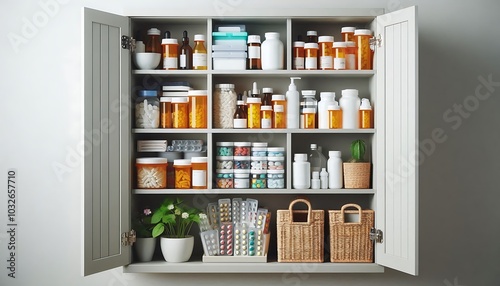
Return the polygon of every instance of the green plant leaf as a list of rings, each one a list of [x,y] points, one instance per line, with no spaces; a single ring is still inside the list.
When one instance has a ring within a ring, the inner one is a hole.
[[[175,215],[173,214],[167,214],[169,215],[164,215],[162,219],[162,222],[166,224],[171,224],[175,223]]]
[[[364,161],[365,149],[365,142],[362,140],[360,139],[352,141],[351,146],[350,146],[352,158],[352,162],[362,162]]]
[[[191,214],[189,218],[190,220],[196,222],[198,225],[200,222],[200,220],[199,215],[195,214]]]
[[[165,211],[160,208],[161,209],[156,210],[151,218],[151,223],[154,224],[155,224],[161,221],[163,216],[164,216],[165,212]]]
[[[163,223],[161,223],[157,224],[153,229],[152,234],[153,237],[157,237],[161,235],[164,231],[165,227]]]

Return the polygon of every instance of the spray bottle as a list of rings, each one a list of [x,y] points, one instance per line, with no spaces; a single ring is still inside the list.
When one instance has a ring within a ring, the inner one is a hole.
[[[299,128],[299,120],[300,116],[299,103],[300,99],[299,97],[299,93],[296,86],[294,82],[295,79],[302,79],[299,77],[290,77],[291,82],[288,91],[286,92],[287,108],[287,128],[291,129],[295,128]]]

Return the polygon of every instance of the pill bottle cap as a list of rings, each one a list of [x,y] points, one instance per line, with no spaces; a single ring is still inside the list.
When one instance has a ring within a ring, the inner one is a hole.
[[[341,155],[341,151],[329,151],[329,157],[339,157],[340,159]]]
[[[343,48],[347,47],[347,42],[335,42],[332,47],[335,48]]]
[[[319,49],[319,47],[317,43],[305,43],[304,48],[307,49]]]
[[[300,41],[296,41],[293,43],[293,47],[304,47],[305,43],[306,42]]]
[[[318,38],[318,42],[334,42],[334,37],[332,36],[319,36]]]
[[[362,98],[361,103],[360,110],[370,110],[372,109],[370,103],[369,99],[365,98]]]
[[[160,35],[160,30],[156,28],[152,28],[148,30],[147,33],[149,35]]]
[[[312,31],[307,31],[306,35],[309,36],[317,36],[318,35],[317,31],[316,31],[310,30]]]
[[[260,35],[248,35],[248,38],[247,43],[258,43],[260,44],[261,42]]]
[[[355,27],[342,27],[341,29],[341,33],[354,33],[356,29]]]
[[[137,164],[166,164],[168,163],[168,159],[166,158],[137,158],[136,161]]]
[[[174,162],[174,166],[187,166],[191,165],[191,160],[189,159],[175,159]]]
[[[191,163],[206,163],[208,162],[208,158],[206,157],[191,157]]]
[[[194,35],[194,41],[205,41],[205,35],[201,34],[198,34]]]
[[[267,87],[266,87],[262,89],[262,93],[273,93],[273,88]]]
[[[330,99],[334,100],[335,96],[335,92],[320,92],[320,96],[321,100],[326,99]]]
[[[307,160],[307,156],[308,158],[307,154],[300,153],[296,153],[294,156],[294,160],[297,162],[306,162]]]
[[[163,40],[162,38],[162,44],[178,44],[178,43],[177,39],[168,38],[164,38]]]
[[[316,90],[303,90],[301,91],[303,96],[315,96],[316,94]]]
[[[355,36],[362,35],[366,35],[370,36],[372,35],[372,31],[368,29],[356,29],[354,33]]]
[[[247,98],[247,104],[252,104],[261,103],[261,98],[260,98],[251,97]]]
[[[312,174],[312,178],[315,179],[319,179],[319,172],[317,171],[313,171]]]
[[[285,95],[281,94],[273,94],[272,97],[272,101],[281,101],[285,100]]]

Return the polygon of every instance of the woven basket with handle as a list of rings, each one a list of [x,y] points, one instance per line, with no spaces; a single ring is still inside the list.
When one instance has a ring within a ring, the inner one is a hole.
[[[290,203],[288,210],[277,210],[277,232],[278,254],[278,262],[324,262],[324,210],[313,210],[309,201],[305,199],[296,199]],[[293,210],[293,206],[299,202],[307,204],[308,210]],[[302,222],[300,221],[294,221],[294,217],[303,216],[307,216],[307,220]]]
[[[360,206],[356,204],[346,204],[339,210],[329,210],[330,236],[330,258],[331,262],[373,262],[373,243],[370,239],[370,230],[374,225],[374,210],[362,210]],[[359,214],[359,221],[355,222],[346,222],[346,214]],[[356,210],[347,210],[347,208],[356,208]]]

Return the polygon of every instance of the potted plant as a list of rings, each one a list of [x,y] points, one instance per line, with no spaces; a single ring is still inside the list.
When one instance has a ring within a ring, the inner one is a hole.
[[[189,234],[193,223],[199,223],[201,211],[195,208],[190,207],[184,204],[182,200],[166,198],[162,203],[159,208],[154,211],[151,222],[154,226],[152,233],[153,237],[157,237],[160,236],[160,245],[164,259],[168,262],[186,262],[191,256],[194,245],[194,237]]]
[[[150,208],[145,208],[138,212],[135,216],[132,222],[132,227],[136,232],[136,241],[134,247],[138,260],[142,262],[147,261],[151,261],[153,257],[156,246],[156,239],[152,235],[153,225],[151,224],[152,212]]]
[[[356,189],[369,188],[370,184],[370,178],[371,166],[370,162],[366,162],[364,158],[366,147],[365,142],[360,139],[353,141],[350,146],[351,156],[351,161],[343,163],[344,181],[344,188]]]

